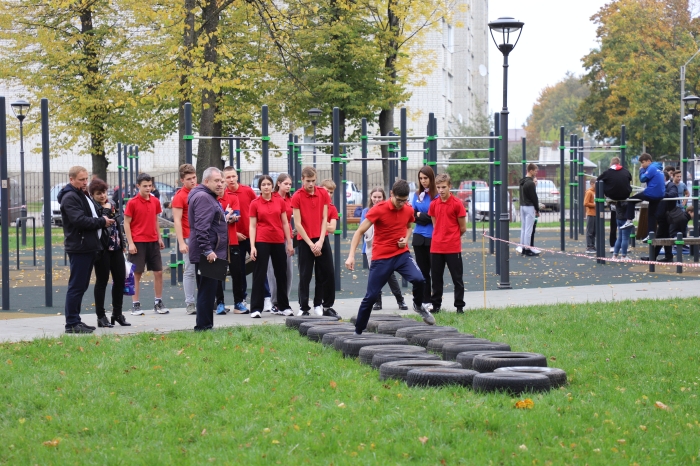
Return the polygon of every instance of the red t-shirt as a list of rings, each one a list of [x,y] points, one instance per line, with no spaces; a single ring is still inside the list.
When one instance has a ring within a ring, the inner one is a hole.
[[[249,209],[252,201],[254,201],[257,197],[253,189],[248,186],[239,183],[237,191],[233,191],[227,187],[226,192],[238,197],[241,213],[241,217],[236,227],[236,232],[241,233],[247,237],[249,237]]]
[[[291,196],[285,196],[283,199],[278,192],[273,192],[272,195],[277,197],[283,200],[285,204],[286,210],[286,214],[290,232],[290,237],[292,237],[292,223],[293,213],[292,200]]]
[[[300,189],[296,191],[292,198],[292,207],[295,209],[300,209],[302,226],[310,239],[315,239],[320,237],[323,218],[323,207],[330,204],[330,197],[325,188],[316,186],[313,194],[307,193],[305,189]],[[296,238],[300,240],[303,239],[299,233]]]
[[[133,242],[155,242],[159,240],[159,230],[157,227],[157,221],[156,216],[162,212],[159,199],[151,194],[146,200],[138,194],[128,202],[124,214],[131,217],[130,227]]]
[[[328,223],[332,220],[339,220],[338,212],[336,207],[332,204],[330,204],[328,210]],[[326,232],[326,236],[330,235],[328,234],[330,233]],[[336,230],[338,226],[336,222]]]
[[[270,200],[265,200],[261,195],[250,204],[250,218],[257,218],[256,229],[256,235],[255,242],[276,243],[284,243],[285,239],[282,225],[281,214],[286,213],[286,206],[283,200],[278,196],[271,196]]]
[[[228,206],[233,210],[240,210],[238,197],[226,189],[223,196],[218,200],[225,212]],[[237,225],[240,224],[240,218],[239,221],[234,223],[228,223],[228,244],[236,246],[239,245],[237,234]]]
[[[188,239],[190,232],[190,228],[188,216],[188,196],[191,190],[184,187],[179,189],[172,199],[171,204],[172,208],[178,208],[182,209],[182,222],[183,238]]]
[[[400,249],[397,245],[400,238],[405,237],[408,225],[415,221],[413,208],[409,204],[405,204],[399,209],[395,208],[390,199],[377,204],[368,211],[365,218],[373,223],[374,227],[374,236],[372,252],[372,261],[390,258],[408,251],[408,246]]]
[[[458,218],[466,217],[466,211],[461,201],[455,195],[450,195],[447,201],[442,201],[440,197],[434,199],[431,203],[427,214],[434,219],[434,226],[430,252],[444,254],[461,253],[461,234],[459,228]]]

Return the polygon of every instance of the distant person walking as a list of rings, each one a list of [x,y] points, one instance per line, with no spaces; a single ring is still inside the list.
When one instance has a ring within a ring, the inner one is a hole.
[[[64,247],[70,261],[70,273],[65,304],[65,333],[92,333],[96,328],[81,322],[80,313],[83,295],[88,288],[93,267],[97,254],[103,250],[101,239],[104,228],[114,225],[115,221],[103,216],[99,216],[95,205],[87,195],[86,190],[89,178],[87,170],[81,166],[72,166],[69,171],[69,181],[59,193],[57,197],[60,206],[64,236]]]
[[[523,246],[522,255],[531,256],[540,255],[532,251],[531,236],[535,218],[539,216],[539,200],[536,191],[536,186],[534,181],[539,167],[531,162],[527,167],[527,176],[520,180],[520,203],[521,233],[520,242]]]

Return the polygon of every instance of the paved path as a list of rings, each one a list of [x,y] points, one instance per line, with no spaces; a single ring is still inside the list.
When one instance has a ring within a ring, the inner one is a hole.
[[[700,296],[700,280],[680,282],[642,282],[622,284],[598,285],[486,291],[486,306],[484,306],[484,292],[465,292],[466,309],[495,308],[539,304],[606,302],[642,299],[656,299],[683,298]],[[50,338],[64,335],[64,316],[55,315],[37,317],[0,320],[0,342],[27,341],[39,338]],[[163,333],[180,330],[190,330],[194,327],[195,316],[186,315],[184,309],[171,309],[171,313],[167,315],[148,314],[144,316],[135,316],[127,315],[127,320],[133,324],[129,327],[115,327],[111,329],[97,329],[94,333],[98,335],[115,334],[132,334],[142,332]],[[215,316],[215,327],[246,325],[282,324],[284,317],[267,314],[261,319],[253,319],[246,315],[235,315],[230,313],[225,316]],[[361,298],[338,299],[334,308],[345,320],[357,313]],[[383,301],[386,308],[381,313],[393,313],[394,300],[386,297]],[[94,324],[94,313],[83,318],[90,324]],[[452,294],[446,294],[443,299],[446,304],[452,301]],[[0,319],[4,318],[0,312]]]

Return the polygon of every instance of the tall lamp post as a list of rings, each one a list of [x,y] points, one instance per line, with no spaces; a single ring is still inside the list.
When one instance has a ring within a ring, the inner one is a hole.
[[[695,179],[695,166],[694,159],[695,161],[694,126],[695,118],[699,115],[700,111],[698,108],[698,104],[700,104],[700,97],[693,95],[682,98],[683,102],[688,105],[688,115],[683,117],[690,128],[689,149],[690,154],[686,154],[682,159],[689,160],[693,159],[692,168],[692,179]],[[685,181],[687,170],[683,169],[683,177]],[[693,197],[696,193],[692,193]]]
[[[311,117],[311,121],[313,128],[313,141],[314,145],[312,150],[313,152],[313,167],[316,168],[316,128],[318,123],[318,119],[323,112],[317,108],[313,108],[308,111],[309,116]]]
[[[23,135],[23,121],[30,108],[30,103],[26,100],[20,99],[10,104],[16,117],[19,121],[20,127],[20,159],[21,181],[21,204],[20,217],[27,217],[27,211],[25,193],[25,181],[24,158]],[[26,220],[23,219],[21,223],[21,237],[22,245],[26,246]]]
[[[502,17],[488,23],[493,41],[504,57],[503,68],[503,105],[500,115],[500,134],[507,136],[499,146],[501,152],[500,157],[501,182],[500,211],[501,252],[499,256],[500,264],[500,279],[498,285],[498,289],[510,289],[509,272],[509,221],[508,190],[508,123],[507,90],[508,66],[508,56],[517,44],[524,24],[511,17]]]

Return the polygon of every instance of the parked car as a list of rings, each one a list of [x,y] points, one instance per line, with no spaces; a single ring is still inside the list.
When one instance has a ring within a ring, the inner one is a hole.
[[[170,198],[172,198],[177,190],[178,189],[174,187],[165,183],[160,182],[156,181],[154,184],[156,188],[162,197],[164,195]]]
[[[253,179],[250,185],[250,186],[254,191],[257,196],[261,195],[260,194],[260,191],[258,187],[259,179],[264,175],[260,174],[256,174]],[[280,174],[280,172],[270,172],[268,175],[272,178],[273,182],[273,188],[275,184],[277,179]]]
[[[62,219],[61,215],[60,206],[57,197],[61,190],[65,187],[66,183],[60,183],[51,187],[50,196],[50,201],[51,217],[50,224],[57,226],[62,226]],[[41,214],[41,224],[45,226],[44,219],[44,208],[42,205]]]
[[[352,205],[362,205],[363,198],[362,196],[362,192],[353,182],[348,180],[346,183],[346,200],[347,204]]]
[[[494,194],[492,208],[489,209],[489,188],[480,188],[475,191],[475,212],[472,213],[477,221],[487,221],[492,212],[495,216],[496,207],[495,203],[496,199]],[[515,211],[509,191],[508,195],[509,217],[509,221],[513,221],[515,217]],[[494,217],[495,221],[499,218]]]
[[[468,207],[469,201],[471,197],[472,191],[472,182],[474,183],[476,188],[488,188],[488,184],[486,181],[478,180],[464,180],[460,182],[460,183],[458,188],[455,193],[455,194],[463,203],[465,207]]]
[[[11,223],[17,219],[21,214],[21,196],[20,185],[15,179],[11,178],[9,180],[10,183],[8,191],[9,191],[9,218]],[[0,190],[0,200],[2,194]],[[0,221],[1,224],[1,218]]]
[[[162,213],[161,211],[161,217],[168,221],[172,222],[174,221],[171,202],[174,195],[174,192],[172,195],[165,193],[161,193],[160,200]]]
[[[555,212],[560,211],[560,193],[552,180],[538,179],[536,191],[540,204],[544,205],[545,209],[550,209]]]

